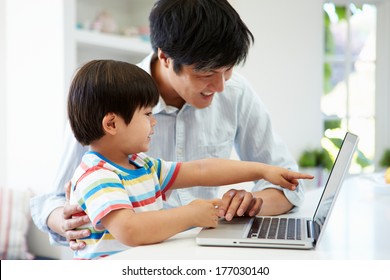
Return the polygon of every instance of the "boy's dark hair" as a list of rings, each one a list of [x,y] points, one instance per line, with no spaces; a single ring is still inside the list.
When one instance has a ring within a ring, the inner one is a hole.
[[[154,81],[150,75],[140,68],[129,63],[111,60],[95,60],[89,62],[80,68],[74,78],[70,87],[68,98],[68,115],[72,129],[76,139],[83,145],[88,145],[92,142],[101,138],[105,135],[102,125],[102,121],[105,115],[109,113],[114,113],[120,115],[124,120],[126,124],[130,123],[136,109],[149,106],[155,106],[159,98],[159,91]]]
[[[180,73],[183,65],[194,65],[196,71],[204,71],[233,66],[245,61],[250,46],[254,41],[253,35],[227,0],[158,0],[154,5],[149,17],[151,37],[151,41],[154,52],[159,48],[169,57],[173,59],[175,73]]]

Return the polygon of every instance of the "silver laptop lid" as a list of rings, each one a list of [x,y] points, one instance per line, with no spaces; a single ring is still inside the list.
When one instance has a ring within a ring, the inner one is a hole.
[[[335,199],[338,194],[345,175],[348,172],[351,161],[358,142],[358,136],[351,133],[347,132],[341,146],[329,176],[323,192],[319,203],[313,217],[314,233],[314,242],[317,243],[321,237],[321,233],[327,222],[327,218],[335,204]]]

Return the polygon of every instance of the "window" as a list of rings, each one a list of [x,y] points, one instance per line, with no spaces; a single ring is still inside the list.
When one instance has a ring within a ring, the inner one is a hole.
[[[325,29],[324,51],[325,55],[324,68],[324,93],[321,103],[321,109],[324,115],[324,125],[325,131],[322,143],[324,148],[334,156],[346,130],[356,133],[360,138],[357,156],[351,167],[351,172],[369,172],[374,170],[376,126],[376,88],[377,56],[376,52],[377,34],[377,6],[363,3],[356,4],[350,1],[338,1],[338,3],[328,2],[323,4]]]

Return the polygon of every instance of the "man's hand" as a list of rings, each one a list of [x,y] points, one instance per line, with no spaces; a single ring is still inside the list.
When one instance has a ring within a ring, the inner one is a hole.
[[[87,237],[91,234],[89,230],[74,230],[86,224],[90,221],[87,215],[83,212],[82,208],[78,205],[69,205],[70,192],[70,188],[71,186],[70,182],[65,186],[66,202],[63,208],[62,231],[63,231],[71,249],[74,250],[79,250],[85,248],[86,244],[85,242],[77,241],[75,240]]]
[[[220,217],[225,217],[226,221],[231,221],[234,216],[244,216],[242,215],[254,216],[258,214],[263,204],[263,200],[259,197],[254,197],[252,193],[242,190],[231,189],[224,194],[222,198],[223,205],[219,207],[219,213],[218,213]]]

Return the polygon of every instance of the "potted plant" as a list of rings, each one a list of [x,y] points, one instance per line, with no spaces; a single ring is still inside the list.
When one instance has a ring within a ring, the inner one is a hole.
[[[385,182],[389,184],[390,184],[390,149],[386,149],[383,154],[379,162],[380,166],[384,168],[387,168],[385,172]]]
[[[316,149],[310,149],[303,151],[298,161],[301,171],[307,173],[311,174],[316,177],[312,180],[305,181],[305,185],[307,189],[315,188],[324,186],[328,177],[330,170],[333,165],[333,161],[331,156],[328,151],[322,148],[318,148]]]

